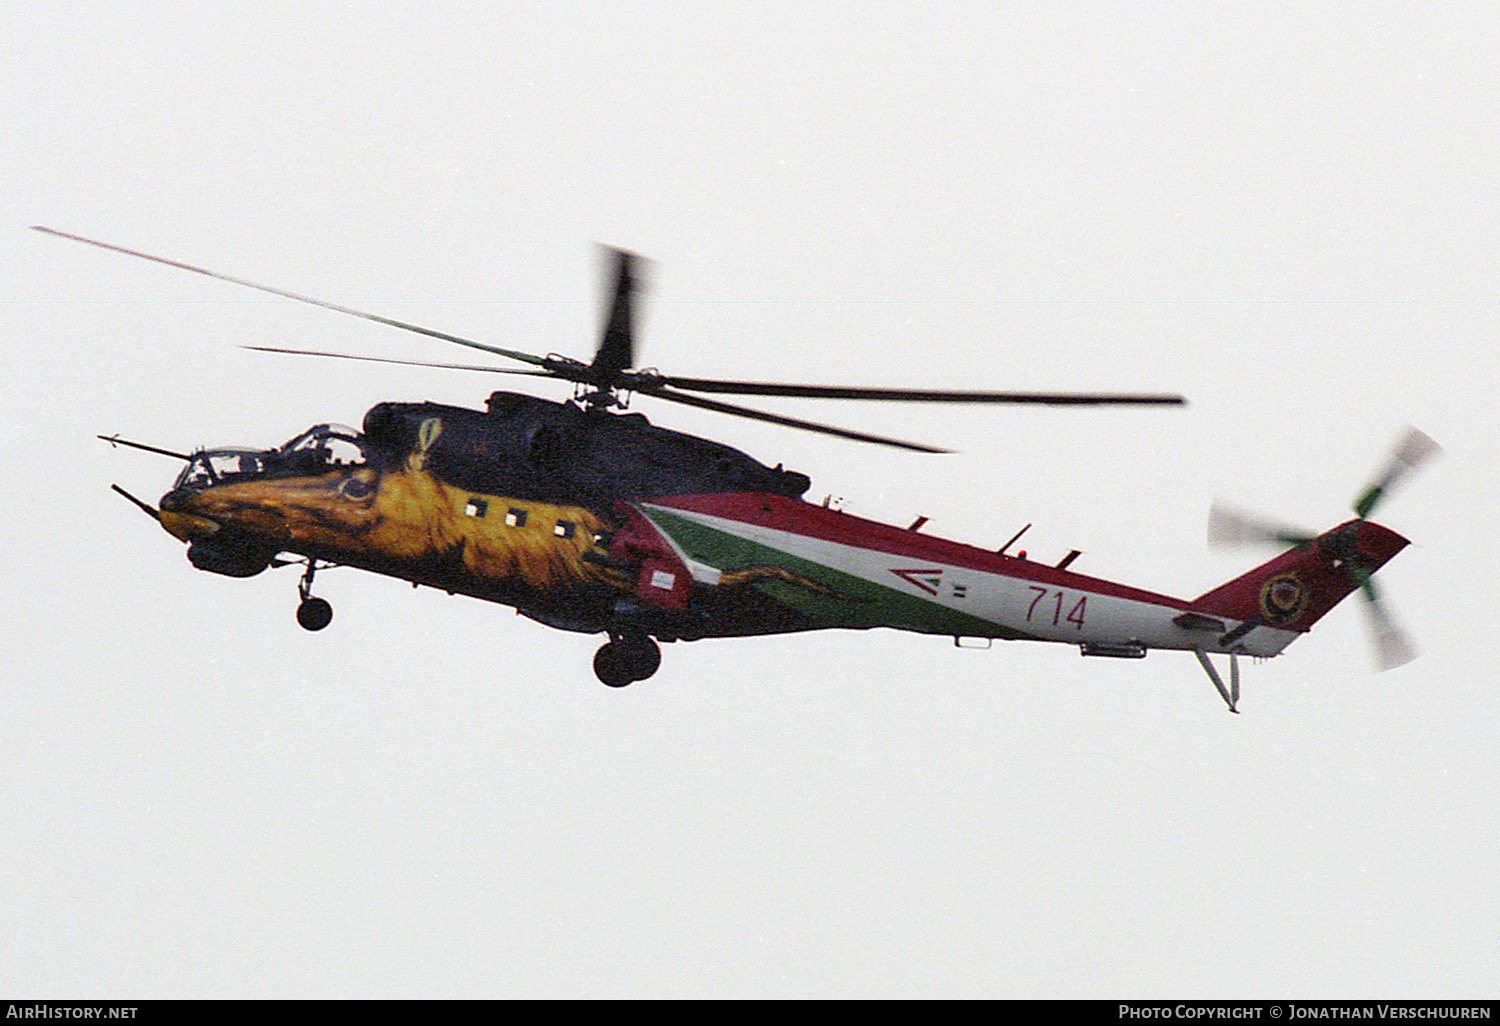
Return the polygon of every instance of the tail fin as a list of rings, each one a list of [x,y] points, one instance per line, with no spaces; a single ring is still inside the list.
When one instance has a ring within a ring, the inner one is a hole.
[[[1378,524],[1363,520],[1350,520],[1306,543],[1283,553],[1247,573],[1212,590],[1190,603],[1190,610],[1242,621],[1252,621],[1286,630],[1305,631],[1406,546],[1409,540]]]

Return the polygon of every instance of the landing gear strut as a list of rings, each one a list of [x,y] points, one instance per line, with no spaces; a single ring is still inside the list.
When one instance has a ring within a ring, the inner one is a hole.
[[[611,640],[602,646],[596,653],[593,664],[596,675],[601,682],[610,687],[619,688],[634,682],[648,678],[656,672],[661,662],[660,648],[653,638],[643,633],[611,634]]]
[[[333,616],[331,605],[326,600],[312,596],[311,591],[317,564],[315,559],[308,557],[307,568],[298,585],[300,601],[296,611],[296,618],[300,626],[309,631],[319,631],[328,626]]]

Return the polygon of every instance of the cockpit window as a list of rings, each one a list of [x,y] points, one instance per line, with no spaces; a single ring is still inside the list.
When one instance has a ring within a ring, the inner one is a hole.
[[[259,474],[263,469],[263,461],[258,455],[250,453],[231,453],[210,456],[210,462],[216,474],[221,477],[228,477]]]
[[[188,465],[179,476],[174,486],[176,488],[186,488],[199,489],[208,487],[217,482],[209,462],[204,454],[199,454],[191,459]]]
[[[223,449],[203,451],[194,455],[178,479],[176,487],[203,488],[233,480],[259,476],[265,472],[268,454],[250,450]]]

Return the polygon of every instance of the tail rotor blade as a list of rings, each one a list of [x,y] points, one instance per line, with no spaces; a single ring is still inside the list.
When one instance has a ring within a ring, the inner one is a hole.
[[[1361,594],[1365,598],[1378,671],[1383,672],[1404,665],[1414,660],[1418,654],[1415,645],[1397,622],[1374,586],[1372,579],[1366,578],[1361,587]]]
[[[1307,544],[1315,539],[1316,534],[1287,526],[1214,502],[1210,508],[1208,524],[1208,544],[1215,548],[1242,547],[1252,545],[1276,545],[1295,546]]]
[[[1442,447],[1430,437],[1414,427],[1408,427],[1393,449],[1386,465],[1376,479],[1355,504],[1354,510],[1361,519],[1367,518],[1380,503],[1410,474],[1442,451]]]

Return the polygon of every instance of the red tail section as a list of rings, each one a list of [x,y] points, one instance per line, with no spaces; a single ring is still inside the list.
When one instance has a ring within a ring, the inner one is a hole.
[[[1408,540],[1383,526],[1365,520],[1352,520],[1327,532],[1310,543],[1288,551],[1194,600],[1190,607],[1193,611],[1240,620],[1256,620],[1269,626],[1303,632],[1358,587],[1362,575],[1376,571],[1408,544]]]

